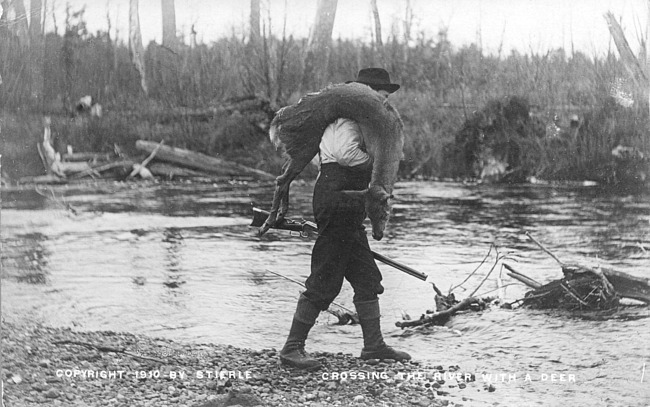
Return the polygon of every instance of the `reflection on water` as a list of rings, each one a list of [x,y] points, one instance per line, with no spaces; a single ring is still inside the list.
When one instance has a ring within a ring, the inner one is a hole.
[[[9,239],[3,239],[2,246],[2,263],[6,270],[3,275],[3,278],[7,278],[20,283],[35,284],[47,284],[48,264],[49,253],[44,244],[48,237],[39,232],[29,233],[19,234]]]
[[[217,342],[255,348],[282,346],[301,286],[264,271],[268,269],[302,282],[308,277],[312,240],[289,236],[287,232],[274,231],[259,239],[250,227],[251,203],[267,209],[273,189],[271,185],[211,184],[103,184],[81,187],[57,187],[37,193],[28,190],[3,192],[2,229],[2,296],[5,313],[32,316],[53,324],[86,329],[124,330],[198,342]],[[443,292],[461,283],[475,268],[479,270],[454,293],[462,299],[479,286],[494,263],[494,251],[482,267],[478,267],[492,245],[518,270],[543,283],[561,276],[559,265],[524,236],[529,232],[564,262],[613,268],[630,274],[647,277],[650,264],[650,197],[608,195],[596,189],[568,189],[530,186],[494,187],[445,183],[410,182],[397,184],[394,213],[384,240],[370,243],[373,249],[432,276]],[[411,352],[417,358],[446,366],[455,364],[471,372],[518,374],[564,373],[577,375],[576,383],[525,382],[497,383],[498,392],[465,394],[469,401],[523,405],[639,405],[648,387],[639,387],[642,365],[650,359],[647,308],[627,310],[623,313],[574,316],[551,312],[494,309],[455,317],[448,326],[402,331],[392,325],[405,312],[416,318],[434,305],[431,286],[380,263],[386,291],[381,297],[384,331],[388,341]],[[333,317],[323,312],[310,338],[309,349],[357,354],[362,344],[359,326],[335,326]],[[292,216],[311,214],[311,183],[295,184],[292,191]],[[508,277],[497,267],[477,294],[494,293],[498,274],[508,284]],[[527,289],[517,284],[506,287],[506,300],[519,299]],[[353,309],[351,288],[346,284],[336,302]],[[66,209],[74,206],[77,215]]]

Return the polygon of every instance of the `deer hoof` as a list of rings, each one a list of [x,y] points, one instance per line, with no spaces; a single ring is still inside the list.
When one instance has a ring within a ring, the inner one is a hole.
[[[260,227],[259,226],[258,233],[258,237],[260,237],[266,233],[270,228],[270,224],[269,226],[266,222]]]

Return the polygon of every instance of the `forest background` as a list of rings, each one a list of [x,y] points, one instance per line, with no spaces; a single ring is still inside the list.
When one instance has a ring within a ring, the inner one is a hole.
[[[545,51],[485,53],[478,44],[454,46],[443,28],[434,38],[413,31],[408,0],[400,32],[391,32],[384,38],[375,0],[371,0],[375,23],[372,41],[331,39],[337,0],[320,0],[309,39],[267,33],[265,17],[260,13],[260,0],[251,0],[250,26],[245,35],[232,35],[207,44],[198,42],[194,33],[187,39],[176,35],[173,0],[162,0],[163,38],[160,44],[152,41],[144,49],[139,31],[137,0],[131,0],[129,43],[111,38],[110,19],[106,31],[88,32],[83,9],[67,9],[61,35],[43,30],[46,8],[42,0],[31,0],[30,15],[25,14],[23,0],[4,0],[0,29],[0,123],[3,179],[15,179],[44,172],[35,146],[43,136],[42,116],[51,116],[55,149],[63,152],[68,144],[78,151],[114,152],[116,145],[126,154],[136,155],[136,140],[165,140],[166,144],[225,158],[279,175],[283,159],[267,139],[268,122],[278,108],[297,101],[302,94],[351,79],[361,67],[384,66],[402,89],[389,98],[405,120],[405,159],[400,168],[401,177],[473,178],[478,175],[469,168],[464,150],[472,137],[485,137],[488,129],[481,127],[487,116],[501,114],[507,98],[515,96],[526,102],[534,120],[524,132],[501,125],[493,139],[517,144],[525,175],[548,180],[594,180],[603,184],[634,183],[645,184],[650,150],[648,111],[648,79],[645,49],[647,35],[637,34],[643,52],[627,57],[613,49],[601,56],[561,48]],[[74,107],[81,96],[90,95],[103,106],[103,116],[80,121]],[[244,100],[259,100],[259,116],[222,108]],[[611,152],[619,145],[632,153],[625,162]],[[185,114],[179,112],[212,112],[206,120],[206,115]]]

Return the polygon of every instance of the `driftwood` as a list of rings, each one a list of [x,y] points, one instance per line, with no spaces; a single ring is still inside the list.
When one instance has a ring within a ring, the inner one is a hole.
[[[161,141],[153,150],[145,160],[140,164],[134,164],[132,172],[127,176],[127,180],[132,178],[137,175],[144,179],[149,179],[153,178],[153,174],[146,167],[156,155],[159,150],[162,146],[165,140],[161,140]]]
[[[188,177],[208,177],[209,175],[203,172],[181,167],[166,163],[154,162],[149,165],[148,167],[150,171],[153,175],[164,177],[168,179],[179,177],[181,178]]]
[[[62,154],[62,161],[67,162],[106,162],[111,160],[113,156],[111,153],[80,152],[74,153],[68,153]]]
[[[441,326],[447,323],[451,317],[461,311],[470,310],[478,310],[485,309],[486,305],[491,302],[494,298],[488,298],[468,297],[462,301],[457,302],[450,307],[441,311],[423,315],[417,320],[411,320],[399,321],[395,323],[396,326],[402,328],[419,326],[424,325],[436,325]]]
[[[70,174],[76,173],[90,169],[89,164],[84,162],[62,162],[60,154],[56,152],[51,143],[51,118],[46,116],[43,120],[44,130],[42,143],[38,144],[38,150],[48,175],[55,175],[64,178]]]
[[[621,298],[628,298],[638,300],[650,305],[650,279],[637,277],[611,269],[602,268],[594,269],[581,265],[564,263],[527,232],[528,237],[545,252],[551,256],[561,267],[564,277],[542,285],[519,272],[515,271],[510,265],[504,264],[504,267],[511,272],[507,274],[534,289],[525,294],[524,298],[514,302],[530,307],[543,309],[547,308],[578,309],[593,309],[597,310],[612,309],[618,306]]]
[[[48,175],[32,176],[28,176],[18,179],[18,184],[63,184],[67,183],[66,178],[63,178],[54,174],[46,174]]]
[[[270,180],[276,178],[272,174],[232,162],[203,154],[184,149],[166,146],[160,146],[155,159],[181,165],[189,168],[219,175],[234,176],[252,176],[258,178]],[[141,140],[136,141],[136,148],[142,151],[151,153],[158,147],[158,143]]]
[[[507,275],[521,282],[529,287],[536,289],[542,287],[540,286],[544,285],[534,280],[529,277],[522,274],[513,269],[510,265],[503,263],[504,267],[509,271]]]
[[[494,301],[494,297],[477,298],[473,296],[499,263],[507,270],[507,275],[531,288],[524,297],[511,303],[503,303],[503,295],[499,296],[502,308],[512,308],[514,304],[537,309],[554,309],[599,311],[606,310],[617,310],[622,298],[631,298],[650,305],[650,279],[634,276],[614,270],[605,268],[592,269],[581,265],[564,263],[556,256],[527,232],[529,238],[561,266],[564,277],[545,284],[540,283],[516,270],[510,264],[500,263],[508,256],[497,254],[495,263],[476,289],[463,301],[457,301],[451,291],[463,285],[485,262],[492,250],[490,250],[477,269],[472,272],[462,283],[452,288],[447,296],[436,295],[436,312],[428,311],[415,321],[403,316],[403,320],[395,323],[397,327],[403,328],[427,325],[445,325],[453,315],[466,310],[481,310]],[[498,290],[502,291],[505,286],[497,276]]]
[[[118,168],[123,168],[121,169],[127,170],[131,169],[135,163],[130,160],[122,160],[118,161],[94,166],[85,171],[74,174],[71,178],[75,179],[77,178],[81,178],[86,176],[99,175],[104,172]]]
[[[650,279],[633,276],[625,273],[610,269],[602,268],[601,271],[605,275],[616,291],[621,297],[635,299],[650,304]]]
[[[526,293],[524,298],[516,301],[524,306],[539,309],[564,309],[573,310],[592,309],[596,310],[611,309],[619,305],[620,296],[604,275],[583,269],[581,273],[567,273],[564,278],[552,281]]]

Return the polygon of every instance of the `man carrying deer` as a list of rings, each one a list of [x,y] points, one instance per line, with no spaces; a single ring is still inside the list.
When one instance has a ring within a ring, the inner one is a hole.
[[[345,103],[347,92],[359,92],[358,100],[350,100],[350,106],[325,128],[318,145],[321,166],[313,194],[313,210],[318,229],[318,237],[313,248],[311,263],[311,273],[306,282],[306,291],[300,295],[289,334],[279,357],[283,364],[303,369],[320,368],[320,362],[305,352],[305,341],[320,312],[326,310],[339,293],[345,278],[349,281],[354,290],[354,301],[363,333],[364,345],[360,357],[364,359],[378,359],[409,360],[410,355],[386,345],[381,334],[378,295],[384,292],[381,274],[373,258],[363,224],[366,217],[370,214],[374,239],[381,239],[388,216],[388,203],[402,153],[403,139],[399,114],[384,100],[398,89],[400,85],[391,83],[388,72],[380,68],[369,68],[360,70],[353,85],[338,85],[332,92],[342,89],[336,103]],[[367,102],[377,111],[384,109],[390,123],[372,129],[371,122],[383,120],[378,114],[366,119],[367,112],[347,113],[348,110],[363,109],[366,99],[376,98],[378,93],[382,102],[375,106],[372,101]],[[288,185],[304,164],[291,168],[298,154],[289,155],[289,161],[283,177],[278,178],[277,195],[288,194]],[[284,202],[279,214],[283,216],[289,203]],[[383,128],[389,128],[386,134],[380,134]],[[283,125],[275,124],[280,133]],[[367,90],[367,86],[374,91],[374,96]],[[275,222],[270,215],[268,222]]]

